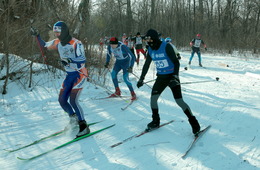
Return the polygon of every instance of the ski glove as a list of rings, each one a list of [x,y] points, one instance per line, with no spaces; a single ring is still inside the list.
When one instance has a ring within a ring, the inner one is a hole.
[[[109,66],[109,63],[108,62],[103,66],[106,68],[110,67]]]
[[[207,48],[204,49],[207,51]]]
[[[140,79],[137,83],[137,87],[140,88],[142,86],[143,86],[144,83],[142,79]]]
[[[31,26],[30,32],[32,36],[38,36],[39,34],[39,32],[36,28],[32,27]]]
[[[129,67],[127,70],[128,73],[132,73],[133,72],[132,67]]]
[[[61,61],[61,63],[65,66],[66,66],[73,61],[69,58],[63,58]]]

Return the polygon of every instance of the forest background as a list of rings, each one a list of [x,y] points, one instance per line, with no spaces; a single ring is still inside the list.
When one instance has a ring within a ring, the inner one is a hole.
[[[0,53],[4,53],[4,57],[0,58],[1,62],[1,69],[6,68],[6,75],[0,77],[0,79],[5,81],[4,85],[1,89],[2,94],[7,93],[6,87],[8,83],[8,78],[11,79],[14,75],[18,80],[26,70],[11,69],[18,66],[9,66],[9,59],[15,55],[20,56],[31,61],[31,64],[26,67],[32,76],[33,71],[31,66],[34,62],[39,63],[45,63],[59,69],[62,68],[59,62],[57,52],[48,52],[44,50],[40,50],[34,37],[30,36],[30,28],[34,27],[38,29],[42,38],[47,41],[53,38],[52,27],[54,23],[60,20],[65,21],[69,27],[71,35],[81,40],[84,44],[88,61],[88,66],[103,67],[104,63],[104,50],[96,47],[99,42],[100,38],[114,36],[121,37],[123,33],[135,35],[139,31],[143,36],[148,29],[153,28],[159,31],[163,37],[171,37],[176,46],[184,50],[190,50],[189,43],[197,33],[201,34],[208,47],[208,52],[223,52],[231,54],[235,51],[244,53],[245,57],[250,54],[258,55],[260,51],[260,0],[91,0],[1,0],[0,7]],[[26,85],[31,86],[30,78]],[[98,71],[100,76],[101,70]]]

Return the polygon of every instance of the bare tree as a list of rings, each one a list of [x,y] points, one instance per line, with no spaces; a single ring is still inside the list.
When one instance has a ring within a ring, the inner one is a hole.
[[[127,17],[126,28],[126,32],[129,33],[132,31],[132,27],[134,26],[133,18],[131,6],[131,0],[127,0]]]

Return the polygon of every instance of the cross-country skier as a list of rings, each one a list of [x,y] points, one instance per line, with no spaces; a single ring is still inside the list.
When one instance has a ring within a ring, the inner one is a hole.
[[[152,112],[152,121],[147,126],[147,130],[159,127],[160,123],[160,119],[158,105],[157,101],[162,92],[164,91],[167,86],[171,89],[173,95],[176,102],[186,115],[191,126],[195,136],[200,130],[200,126],[196,118],[192,113],[190,108],[184,101],[182,97],[181,88],[179,77],[179,70],[180,64],[177,58],[173,48],[171,44],[165,42],[160,40],[157,30],[150,29],[146,34],[146,39],[149,46],[146,60],[144,64],[140,78],[136,86],[139,88],[144,84],[143,82],[148,71],[151,61],[154,61],[157,71],[157,77],[152,89],[150,101],[150,104]]]
[[[110,44],[107,49],[107,55],[105,67],[108,68],[109,64],[112,54],[113,54],[116,59],[113,69],[111,74],[113,83],[115,88],[115,93],[111,94],[110,98],[111,97],[116,97],[121,95],[121,92],[118,83],[117,75],[120,70],[123,70],[123,77],[124,81],[128,87],[130,91],[132,97],[131,100],[136,100],[136,95],[133,88],[131,83],[129,79],[129,73],[132,73],[133,65],[134,67],[135,57],[128,47],[121,42],[120,43],[116,37],[112,37],[110,40]]]
[[[207,47],[203,40],[201,38],[201,34],[197,34],[195,38],[190,42],[190,45],[192,49],[191,55],[189,61],[189,65],[190,65],[194,55],[194,53],[197,53],[199,61],[199,66],[202,67],[201,58],[201,54],[200,49],[201,43],[204,47],[206,51],[207,49]]]
[[[123,33],[122,39],[123,45],[124,43],[127,47],[128,42],[128,38],[126,34],[127,33]]]
[[[135,54],[134,42],[134,38],[133,38],[131,33],[130,33],[128,38],[127,36],[127,43],[128,41],[127,46],[133,54],[134,56]]]
[[[69,29],[64,21],[59,21],[54,24],[53,29],[54,34],[57,38],[51,41],[47,42],[41,39],[37,29],[31,27],[31,34],[37,37],[37,40],[42,48],[45,47],[50,50],[53,49],[58,50],[60,57],[62,63],[67,74],[65,79],[60,90],[59,97],[58,101],[63,109],[68,114],[70,118],[70,123],[73,125],[77,120],[79,127],[79,131],[76,137],[79,137],[90,133],[90,130],[84,118],[84,113],[81,107],[78,102],[79,96],[83,88],[83,85],[86,80],[87,73],[87,69],[85,68],[85,64],[86,60],[85,55],[83,44],[78,40],[72,37],[69,33]]]
[[[146,59],[146,55],[145,52],[143,48],[143,41],[144,37],[141,36],[140,32],[137,32],[136,37],[134,39],[135,43],[135,47],[137,55],[137,60],[136,58],[137,65],[139,65],[140,55],[140,51],[144,56]]]

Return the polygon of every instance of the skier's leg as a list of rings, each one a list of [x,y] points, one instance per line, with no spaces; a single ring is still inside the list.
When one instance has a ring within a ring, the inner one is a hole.
[[[199,64],[202,68],[202,62],[200,49],[197,53],[198,55]]]
[[[74,109],[79,121],[85,120],[84,118],[84,114],[83,110],[80,105],[78,101],[79,98],[81,93],[82,89],[74,89],[71,91],[70,98],[70,103],[73,108]]]
[[[192,52],[189,60],[189,64],[191,64],[191,62],[194,56],[195,51],[192,50]]]
[[[178,82],[171,81],[169,85],[170,88],[172,92],[174,98],[179,107],[181,107],[181,108],[188,118],[190,124],[192,128],[194,134],[197,134],[200,130],[200,126],[195,116],[193,115],[191,110],[187,103],[183,100],[182,95],[180,83]]]
[[[136,100],[136,95],[133,88],[132,83],[130,81],[129,77],[129,73],[128,73],[126,68],[124,68],[123,71],[123,77],[124,81],[128,87],[129,90],[132,97],[131,100]]]
[[[115,93],[110,96],[113,97],[120,96],[121,94],[121,93],[118,83],[118,79],[117,77],[118,73],[121,69],[119,64],[115,63],[114,67],[111,73],[112,80],[115,88]]]
[[[129,77],[129,73],[128,73],[126,68],[124,68],[123,71],[123,77],[124,81],[128,87],[131,93],[133,90],[134,92],[132,84],[130,81]]]
[[[147,126],[148,131],[150,129],[152,129],[158,127],[160,124],[160,118],[159,113],[158,102],[157,102],[159,97],[164,90],[167,86],[167,82],[163,79],[158,77],[157,78],[152,88],[151,96],[150,100],[150,104],[152,112],[152,116],[153,120]]]
[[[140,49],[136,49],[137,57],[136,61],[137,65],[138,66],[139,66],[140,54]]]
[[[78,118],[79,131],[76,137],[79,137],[87,134],[90,133],[90,130],[88,126],[86,121],[85,121],[83,109],[81,107],[78,100],[80,96],[82,90],[84,86],[84,82],[86,81],[86,77],[82,74],[77,74],[79,75],[75,75],[74,80],[73,89],[71,90],[70,97],[70,103],[74,110]]]
[[[68,102],[68,99],[70,95],[73,84],[73,83],[70,78],[71,77],[67,76],[66,77],[62,85],[62,87],[60,91],[58,100],[60,104],[60,105],[65,112],[69,114],[69,116],[70,116],[74,114],[74,112],[71,106]]]

